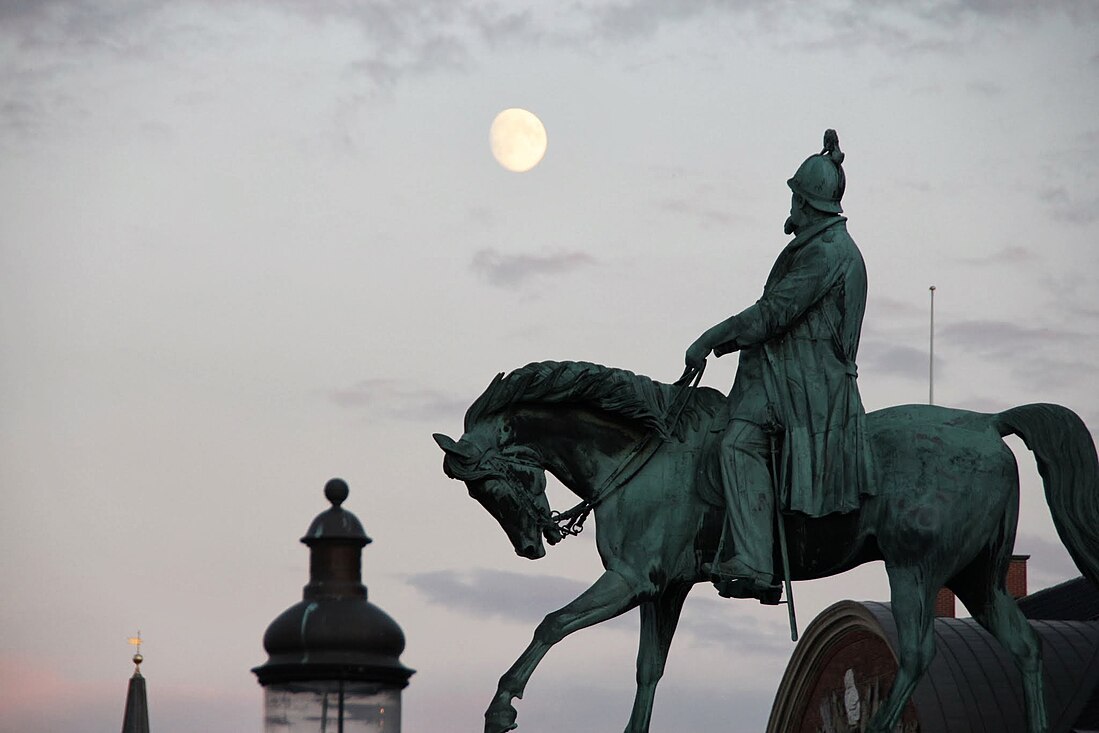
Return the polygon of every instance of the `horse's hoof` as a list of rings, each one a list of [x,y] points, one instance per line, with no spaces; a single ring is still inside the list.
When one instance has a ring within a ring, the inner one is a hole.
[[[485,712],[485,733],[506,733],[517,728],[516,720],[517,712],[513,706],[507,704],[505,705],[493,705]]]

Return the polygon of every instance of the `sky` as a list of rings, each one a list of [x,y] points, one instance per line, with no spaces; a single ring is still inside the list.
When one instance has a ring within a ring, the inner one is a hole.
[[[1099,6],[1086,0],[829,0],[490,2],[482,0],[127,0],[0,0],[0,588],[0,731],[117,730],[132,666],[127,638],[141,629],[152,727],[159,732],[261,730],[262,692],[249,670],[267,659],[260,640],[269,621],[301,598],[309,556],[298,540],[320,510],[328,478],[347,479],[352,509],[374,541],[363,554],[369,598],[402,624],[408,643],[401,661],[417,670],[404,694],[404,733],[479,730],[498,678],[523,649],[540,617],[575,597],[601,572],[590,529],[534,563],[515,556],[502,530],[442,469],[432,432],[460,436],[463,412],[497,373],[547,358],[588,360],[672,381],[681,373],[684,349],[707,327],[754,302],[782,245],[790,176],[833,127],[846,154],[845,215],[867,263],[870,287],[859,361],[861,395],[868,410],[928,400],[929,285],[935,290],[935,402],[989,413],[1037,400],[1065,404],[1099,427],[1099,249]],[[653,731],[761,731],[791,650],[785,608],[722,599],[700,584],[689,598],[657,698]],[[573,635],[550,652],[518,703],[520,731],[604,732],[625,726],[633,694],[637,613]],[[1023,482],[1018,552],[1029,553],[1032,590],[1078,575],[1055,535],[1030,453],[1013,438]],[[544,161],[526,174],[507,172],[492,159],[487,132],[496,113],[524,107],[541,117],[550,141]],[[801,627],[834,601],[888,598],[883,568],[877,564],[794,588]],[[731,356],[711,363],[703,383],[727,390],[737,364]],[[549,487],[556,509],[575,503],[560,485]]]

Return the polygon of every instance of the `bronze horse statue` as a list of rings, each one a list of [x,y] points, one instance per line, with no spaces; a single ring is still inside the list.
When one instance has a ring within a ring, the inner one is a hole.
[[[513,699],[520,696],[541,658],[563,637],[639,606],[641,615],[636,695],[626,733],[648,732],[653,701],[684,600],[694,584],[709,581],[700,567],[720,550],[724,510],[709,470],[712,435],[721,436],[728,399],[716,390],[663,384],[629,372],[581,362],[540,362],[497,377],[467,411],[462,439],[433,436],[445,452],[444,471],[467,484],[469,493],[498,521],[519,555],[533,560],[545,555],[544,539],[553,544],[562,539],[562,517],[553,515],[544,492],[547,470],[584,501],[582,514],[592,508],[597,518],[597,545],[605,571],[587,591],[540,622],[528,647],[504,675],[486,712],[485,733],[500,733],[516,728]],[[946,585],[1013,656],[1021,672],[1030,733],[1048,733],[1039,640],[1004,586],[1017,527],[1019,484],[1015,457],[1001,436],[1019,434],[1036,457],[1055,526],[1081,572],[1099,586],[1099,463],[1091,436],[1082,421],[1066,408],[1038,403],[991,414],[922,405],[897,406],[867,415],[877,495],[866,498],[857,512],[815,518],[783,513],[792,579],[829,577],[870,561],[884,560],[899,637],[898,668],[890,693],[868,726],[871,733],[891,732],[934,654],[933,601],[939,588]],[[656,443],[651,455],[636,461],[640,447]]]

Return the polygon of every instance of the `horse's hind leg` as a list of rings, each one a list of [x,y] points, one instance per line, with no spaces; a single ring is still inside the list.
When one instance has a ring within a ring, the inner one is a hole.
[[[987,627],[1012,654],[1022,675],[1027,711],[1029,733],[1047,733],[1049,726],[1044,695],[1043,669],[1040,640],[1022,613],[1015,601],[999,583],[993,591],[989,606]]]
[[[906,568],[888,567],[892,610],[896,624],[899,642],[898,655],[898,669],[892,688],[882,706],[870,722],[867,733],[888,733],[894,730],[917,684],[929,665],[935,653],[933,626],[933,600],[931,595],[937,591],[937,587],[929,589],[918,568]]]
[[[1049,727],[1044,695],[1043,670],[1040,641],[1013,598],[1002,586],[1002,581],[998,581],[988,593],[988,599],[984,606],[973,609],[963,593],[959,595],[981,625],[988,629],[1012,655],[1022,678],[1029,733],[1048,733]]]
[[[670,587],[653,600],[640,605],[641,621],[640,640],[637,661],[637,689],[633,709],[625,733],[648,733],[657,683],[663,674],[668,653],[684,602],[691,588],[690,583]]]
[[[1006,575],[1010,559],[1009,548],[1013,545],[1014,535],[1015,511],[1008,511],[1003,535],[995,540],[990,548],[949,582],[949,586],[959,597],[978,622],[997,638],[1001,645],[1011,653],[1022,678],[1029,733],[1047,733],[1049,726],[1044,694],[1043,670],[1040,640],[1005,587]]]

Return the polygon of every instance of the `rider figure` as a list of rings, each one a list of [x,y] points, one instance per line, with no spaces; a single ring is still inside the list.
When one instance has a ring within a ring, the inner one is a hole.
[[[784,232],[796,235],[777,258],[758,302],[707,330],[686,350],[686,366],[699,369],[711,350],[717,357],[740,350],[739,364],[730,394],[730,416],[721,441],[720,464],[728,530],[735,554],[727,561],[703,565],[723,596],[763,598],[776,592],[774,553],[775,491],[772,485],[772,441],[778,441],[776,481],[783,510],[813,517],[858,509],[860,496],[872,493],[864,413],[857,386],[855,361],[865,307],[867,280],[862,255],[848,233],[840,204],[846,186],[836,131],[825,132],[823,151],[806,159],[788,183],[793,197]]]

